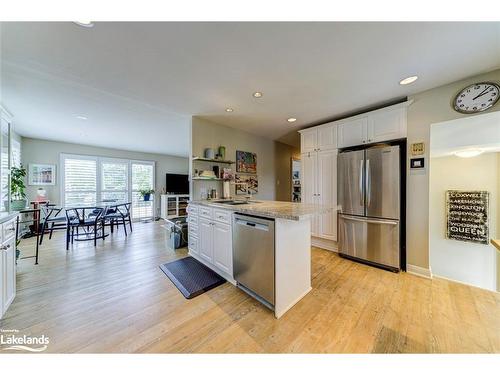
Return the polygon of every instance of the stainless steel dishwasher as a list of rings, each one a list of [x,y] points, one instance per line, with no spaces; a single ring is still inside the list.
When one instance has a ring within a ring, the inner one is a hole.
[[[269,308],[273,309],[275,302],[275,225],[274,219],[268,219],[241,214],[234,214],[233,237],[233,272],[234,278],[240,288],[257,299]]]

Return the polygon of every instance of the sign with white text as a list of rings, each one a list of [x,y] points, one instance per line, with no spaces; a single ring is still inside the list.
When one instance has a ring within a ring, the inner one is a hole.
[[[489,241],[489,193],[486,191],[467,191],[447,190],[446,195],[447,227],[446,238],[451,239],[488,245]]]

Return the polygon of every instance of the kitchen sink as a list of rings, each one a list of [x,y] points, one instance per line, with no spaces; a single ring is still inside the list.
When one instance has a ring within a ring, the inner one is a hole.
[[[250,202],[239,200],[221,200],[219,201],[213,201],[213,203],[225,204],[230,205],[240,205],[247,204]]]

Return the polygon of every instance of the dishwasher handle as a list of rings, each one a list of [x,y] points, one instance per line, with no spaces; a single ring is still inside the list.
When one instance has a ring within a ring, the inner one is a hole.
[[[237,225],[246,226],[250,227],[253,229],[257,229],[265,231],[269,231],[269,225],[255,222],[249,220],[245,220],[238,218],[236,218],[235,221]]]

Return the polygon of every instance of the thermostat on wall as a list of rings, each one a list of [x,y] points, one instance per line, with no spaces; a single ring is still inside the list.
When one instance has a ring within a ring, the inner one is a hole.
[[[413,169],[423,169],[425,165],[424,162],[424,158],[414,158],[410,159],[410,168]]]

